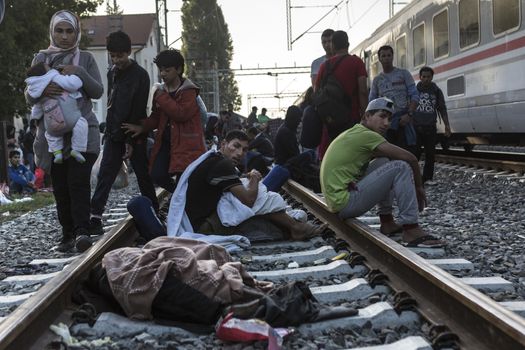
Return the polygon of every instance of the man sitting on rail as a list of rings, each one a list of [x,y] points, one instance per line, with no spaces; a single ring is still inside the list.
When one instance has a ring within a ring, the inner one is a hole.
[[[426,234],[418,224],[418,208],[422,211],[426,204],[426,199],[417,159],[413,154],[386,141],[383,135],[389,127],[394,109],[393,100],[383,97],[370,101],[360,123],[339,135],[330,145],[322,161],[320,177],[322,191],[330,210],[337,213],[341,219],[354,218],[360,216],[378,204],[381,224],[380,232],[389,235],[403,231],[403,240],[406,246],[431,248],[442,247],[445,243],[430,235]],[[397,201],[400,225],[395,222],[392,213],[392,202],[394,197]]]
[[[182,175],[179,183],[171,201],[168,217],[168,228],[167,232],[169,236],[177,235],[182,231],[192,230],[192,232],[207,234],[244,234],[236,227],[226,227],[222,223],[217,212],[219,202],[224,193],[230,193],[246,207],[253,208],[259,194],[259,183],[262,178],[261,174],[255,170],[250,171],[246,176],[248,180],[244,186],[237,168],[248,148],[248,136],[240,130],[233,130],[226,135],[218,152],[209,151],[191,164]],[[272,212],[258,216],[285,230],[288,235],[284,238],[295,240],[303,240],[319,234],[325,229],[325,225],[318,226],[307,222],[300,222],[290,216],[283,210]],[[138,197],[131,200],[128,205],[128,209],[135,220],[141,235],[148,240],[167,233],[152,210],[145,210],[148,201],[142,197]],[[274,196],[281,197],[273,192],[268,192]]]

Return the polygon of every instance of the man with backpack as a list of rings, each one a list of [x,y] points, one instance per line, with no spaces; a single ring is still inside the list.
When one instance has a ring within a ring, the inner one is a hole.
[[[419,161],[422,152],[420,147],[424,147],[425,157],[425,162],[423,172],[423,183],[431,184],[433,178],[435,157],[435,148],[437,132],[436,126],[438,113],[442,119],[445,126],[445,136],[449,137],[451,133],[443,92],[436,84],[432,82],[434,72],[431,67],[426,66],[421,68],[419,73],[420,81],[417,85],[419,96],[419,102],[414,114],[414,119],[413,121],[416,133],[417,142],[415,154]]]
[[[332,37],[332,45],[335,55],[323,63],[320,68],[314,90],[314,106],[327,131],[326,135],[323,135],[319,149],[319,155],[321,159],[329,144],[340,133],[358,123],[367,105],[367,73],[364,63],[358,56],[348,54],[349,41],[346,31],[335,31]]]

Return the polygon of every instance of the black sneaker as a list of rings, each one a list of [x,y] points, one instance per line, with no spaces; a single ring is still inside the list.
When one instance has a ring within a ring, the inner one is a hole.
[[[83,252],[87,250],[91,247],[92,243],[88,229],[87,229],[83,227],[78,227],[74,232],[76,237],[75,243],[75,247],[76,247],[78,252]]]
[[[75,246],[78,252],[82,253],[89,249],[92,245],[93,244],[91,238],[87,235],[81,235],[76,238]]]
[[[75,245],[75,236],[70,233],[68,234],[63,234],[63,236],[61,240],[56,249],[57,251],[62,252],[67,252],[71,250]]]
[[[93,217],[90,219],[89,230],[88,228],[89,234],[89,235],[96,236],[102,235],[105,233],[104,232],[102,224],[102,220],[99,218]]]

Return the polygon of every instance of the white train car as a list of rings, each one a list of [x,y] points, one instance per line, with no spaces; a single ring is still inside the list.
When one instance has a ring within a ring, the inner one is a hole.
[[[452,132],[451,142],[464,145],[467,150],[477,144],[525,144],[525,26],[523,22],[525,11],[525,0],[414,0],[386,22],[352,51],[363,59],[369,73],[370,82],[382,69],[376,52],[382,44],[394,47],[394,66],[409,69],[417,83],[419,79],[419,69],[424,66],[431,66],[435,72],[434,81],[443,91],[446,100]],[[443,125],[438,125],[438,132],[443,133]]]

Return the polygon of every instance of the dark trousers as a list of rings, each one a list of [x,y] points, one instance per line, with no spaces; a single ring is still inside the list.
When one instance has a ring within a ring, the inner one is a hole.
[[[51,170],[51,176],[53,187],[53,191],[56,203],[58,218],[64,232],[72,232],[79,228],[88,228],[90,216],[90,197],[91,191],[90,180],[91,170],[97,158],[97,154],[87,153],[82,153],[87,162],[80,163],[72,157],[65,159],[62,164],[58,164],[52,163]]]
[[[97,178],[97,185],[91,201],[91,213],[95,215],[102,215],[112,186],[122,165],[122,158],[125,153],[125,143],[112,141],[109,137],[105,140],[100,169]],[[141,194],[147,197],[151,200],[153,206],[157,212],[159,207],[153,183],[148,173],[148,162],[146,150],[146,143],[140,144],[133,144],[133,151],[130,160],[131,165],[135,173]]]
[[[23,186],[12,181],[10,181],[9,184],[9,192],[12,194],[19,194],[26,193],[31,194],[35,192],[36,191],[32,188],[28,186]]]
[[[437,131],[435,126],[417,126],[415,127],[417,138],[417,144],[415,156],[416,156],[418,160],[420,159],[422,152],[421,146],[424,148],[425,160],[423,172],[423,181],[432,180],[433,178],[435,158],[435,147],[437,135]]]
[[[35,173],[35,169],[34,154],[33,152],[28,152],[24,154],[24,156],[27,162],[27,166],[31,172]]]
[[[182,173],[170,174],[169,172],[170,156],[170,146],[169,142],[163,141],[159,151],[152,166],[151,176],[155,184],[163,188],[170,193],[174,192],[179,179]],[[173,175],[177,176],[176,180],[173,179]]]

